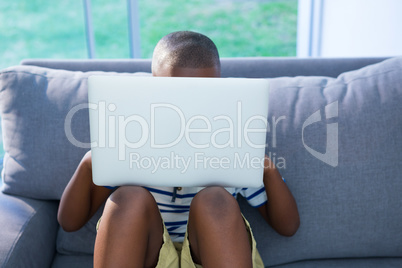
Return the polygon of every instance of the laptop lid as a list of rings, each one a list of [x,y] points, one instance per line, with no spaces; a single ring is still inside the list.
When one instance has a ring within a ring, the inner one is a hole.
[[[93,179],[95,184],[111,186],[128,185],[181,187],[219,185],[229,187],[258,187],[262,185],[267,125],[268,101],[268,81],[263,79],[224,78],[137,77],[133,76],[90,76],[88,80],[88,92]]]

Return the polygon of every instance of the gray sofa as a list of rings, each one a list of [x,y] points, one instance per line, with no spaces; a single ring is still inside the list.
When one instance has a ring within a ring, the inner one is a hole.
[[[277,58],[222,58],[222,76],[227,77],[253,77],[268,78],[271,83],[268,120],[270,129],[267,135],[267,152],[276,163],[297,201],[301,222],[298,232],[292,237],[283,237],[275,233],[251,207],[240,197],[239,202],[243,212],[252,225],[260,252],[266,265],[272,267],[402,267],[402,57],[388,59],[378,58],[317,59]],[[150,60],[24,60],[21,65],[8,68],[0,71],[0,105],[5,152],[2,191],[0,195],[0,267],[91,267],[96,223],[101,210],[81,230],[71,233],[64,232],[57,223],[56,216],[60,196],[86,149],[73,146],[66,137],[65,124],[67,114],[74,107],[87,102],[86,79],[90,74],[104,72],[150,72]],[[88,111],[80,108],[71,119],[71,133],[77,141],[88,142]]]

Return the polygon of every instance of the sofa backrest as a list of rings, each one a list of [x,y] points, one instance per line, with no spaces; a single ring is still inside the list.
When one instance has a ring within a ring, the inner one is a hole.
[[[223,77],[270,78],[288,76],[321,76],[336,77],[344,72],[355,70],[371,64],[380,62],[386,59],[382,57],[364,58],[290,58],[249,57],[247,58],[222,58],[221,60]],[[151,60],[147,59],[102,60],[52,60],[26,59],[21,62],[22,65],[33,65],[48,68],[87,72],[92,71],[119,72],[151,72]]]

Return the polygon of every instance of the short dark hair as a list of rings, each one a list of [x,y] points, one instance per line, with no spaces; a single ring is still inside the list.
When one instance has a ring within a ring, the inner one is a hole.
[[[204,68],[217,67],[220,71],[220,65],[219,54],[217,48],[211,39],[202,34],[190,31],[179,31],[168,34],[159,41],[154,50],[152,65],[152,72],[159,66],[166,66],[188,68]]]

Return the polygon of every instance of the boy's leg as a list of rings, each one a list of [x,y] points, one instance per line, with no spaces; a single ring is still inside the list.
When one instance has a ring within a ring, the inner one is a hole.
[[[194,198],[191,203],[188,227],[188,233],[191,251],[194,262],[201,264],[204,268],[213,267],[239,267],[243,268],[248,267],[252,267],[252,253],[248,233],[237,202],[233,196],[222,187],[208,187],[199,192]]]
[[[159,252],[163,242],[163,223],[156,203],[152,195],[145,188],[134,186],[124,186],[117,189],[107,200],[98,231],[95,244],[94,257],[94,267],[155,267],[158,261]]]

